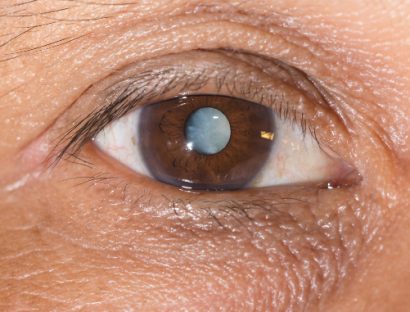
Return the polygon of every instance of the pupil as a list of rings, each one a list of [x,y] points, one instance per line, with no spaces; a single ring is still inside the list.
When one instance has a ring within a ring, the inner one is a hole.
[[[194,111],[188,119],[185,126],[185,135],[187,142],[187,146],[189,150],[194,150],[200,154],[209,155],[213,155],[219,153],[228,145],[231,135],[231,126],[226,116],[221,111],[211,107],[205,107]]]

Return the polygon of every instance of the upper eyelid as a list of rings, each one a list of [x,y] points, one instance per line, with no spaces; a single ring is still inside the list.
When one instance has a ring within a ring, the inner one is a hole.
[[[146,87],[146,82],[151,83],[150,88],[154,96],[156,87],[160,87],[160,81],[166,80],[171,77],[171,81],[166,83],[167,86],[173,86],[173,82],[178,80],[178,85],[185,83],[184,87],[181,87],[181,92],[186,88],[192,89],[192,85],[204,83],[215,78],[215,85],[219,91],[226,78],[230,75],[232,88],[235,88],[235,83],[240,81],[230,69],[223,64],[219,67],[212,63],[212,69],[201,67],[189,68],[183,64],[164,65],[159,69],[143,71],[132,77],[127,78],[107,87],[104,91],[108,92],[108,96],[115,94],[118,90],[122,90],[121,83],[126,85],[124,92],[130,88],[131,84],[135,84],[134,89],[137,90],[142,87]],[[324,107],[328,104],[320,92],[316,89],[317,83],[313,82],[308,76],[297,69],[287,65],[275,59],[269,59],[264,56],[244,51],[232,51],[220,49],[212,50],[202,50],[192,51],[193,52],[216,53],[240,60],[240,61],[257,69],[267,75],[276,76],[287,84],[290,84],[299,90],[306,91],[306,88],[311,88],[309,92],[314,91],[313,99]],[[277,74],[280,71],[286,75]],[[153,88],[152,83],[157,84]],[[163,90],[157,93],[163,93]],[[164,90],[168,91],[169,87]],[[216,70],[219,73],[215,74]]]
[[[123,79],[119,79],[116,83],[103,88],[100,92],[104,97],[108,97],[107,104],[101,108],[96,108],[79,122],[62,137],[56,146],[64,146],[58,154],[57,160],[61,158],[67,151],[71,155],[75,155],[78,150],[86,141],[91,140],[94,135],[106,125],[115,119],[119,118],[131,110],[126,104],[125,100],[132,102],[132,107],[136,107],[140,101],[147,101],[165,93],[170,89],[179,87],[181,92],[193,82],[198,82],[199,77],[205,77],[204,84],[211,78],[204,75],[207,71],[212,72],[216,69],[202,68],[188,69],[182,65],[163,66],[158,68],[157,60],[151,60],[147,63],[154,64],[154,70],[142,70],[136,76],[132,77],[127,76]],[[253,101],[264,101],[273,107],[280,92],[277,92],[274,98],[255,98],[258,94],[263,96],[267,91],[272,92],[272,90],[266,90],[264,94],[260,88],[250,83],[248,92],[253,93]],[[233,74],[221,64],[219,70],[225,74],[218,73],[215,78],[216,80],[220,78],[224,79],[223,84],[230,83],[226,76]],[[296,110],[289,108],[283,109],[283,104],[281,104],[276,112],[280,115],[296,114]],[[232,89],[237,87],[235,85],[237,77],[231,78]],[[308,128],[305,118],[302,126],[305,132]],[[303,113],[299,117],[295,116],[291,118],[301,118],[303,121],[304,118]],[[213,53],[210,51],[197,51],[204,53]],[[162,90],[156,90],[161,84]],[[104,110],[109,111],[109,113],[104,113]],[[82,137],[78,134],[82,131]],[[249,76],[244,79],[249,80]],[[173,81],[176,85],[171,85]]]

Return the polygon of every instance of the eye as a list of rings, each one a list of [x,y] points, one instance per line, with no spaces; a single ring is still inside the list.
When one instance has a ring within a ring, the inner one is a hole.
[[[186,189],[222,191],[254,187],[263,187],[311,182],[326,182],[335,181],[347,168],[339,158],[333,158],[320,148],[318,143],[302,122],[297,123],[293,120],[279,117],[270,107],[239,98],[227,96],[200,94],[179,97],[157,102],[138,109],[111,123],[96,135],[94,140],[99,149],[136,172],[167,184]]]
[[[189,190],[224,191],[242,189],[311,184],[321,187],[350,185],[356,182],[356,171],[343,160],[346,155],[340,144],[346,140],[343,124],[325,99],[324,91],[311,81],[307,75],[279,61],[252,54],[218,50],[214,51],[194,51],[164,56],[130,65],[90,87],[64,119],[73,121],[73,126],[63,137],[58,139],[56,161],[63,158],[94,157],[96,154],[82,153],[82,147],[92,141],[93,147],[109,157],[111,162],[123,164],[138,177],[145,176],[161,183]],[[83,116],[80,110],[89,112]]]

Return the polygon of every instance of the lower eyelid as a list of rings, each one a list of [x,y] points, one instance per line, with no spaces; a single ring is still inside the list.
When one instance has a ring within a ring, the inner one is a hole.
[[[360,253],[362,247],[360,230],[363,225],[355,216],[354,209],[359,209],[355,188],[335,190],[320,190],[315,187],[283,187],[274,191],[268,189],[209,195],[205,193],[186,193],[164,185],[156,186],[148,179],[142,177],[139,184],[131,184],[123,179],[102,180],[100,170],[105,167],[102,162],[95,164],[95,169],[87,169],[95,174],[97,179],[88,181],[92,187],[87,187],[88,184],[73,187],[72,191],[77,193],[86,186],[89,193],[86,197],[95,196],[104,204],[103,212],[111,216],[108,220],[120,220],[115,224],[106,224],[111,230],[96,239],[105,244],[113,239],[103,237],[115,233],[115,248],[149,248],[143,246],[129,246],[129,239],[143,227],[152,229],[147,235],[162,235],[183,241],[190,246],[191,256],[183,261],[201,261],[199,252],[195,253],[196,248],[202,248],[208,263],[214,263],[217,257],[226,257],[231,260],[234,254],[237,261],[255,261],[255,265],[266,274],[258,281],[271,287],[262,291],[266,296],[271,292],[283,292],[296,306],[298,297],[306,303],[320,295],[331,290],[348,270],[354,260]],[[222,246],[217,254],[208,254],[204,245],[213,242]],[[81,206],[81,210],[94,209],[96,203],[92,202],[90,207]],[[289,292],[287,283],[293,283],[297,287]],[[79,180],[67,180],[63,183],[78,184]],[[273,287],[280,280],[286,287]],[[76,170],[84,175],[84,168]],[[70,209],[77,209],[78,205],[72,205]],[[348,245],[353,240],[359,243]],[[86,220],[75,220],[80,224]],[[242,254],[246,245],[246,255]],[[72,196],[74,201],[81,199]],[[101,217],[99,223],[107,218]]]
[[[238,219],[250,221],[256,217],[265,223],[267,215],[274,215],[275,211],[282,211],[281,214],[285,215],[296,205],[308,207],[312,207],[318,203],[318,193],[326,194],[326,198],[335,197],[342,198],[343,194],[349,194],[357,191],[357,186],[353,184],[347,187],[338,189],[329,189],[320,184],[313,183],[302,186],[283,186],[241,190],[232,192],[211,192],[189,191],[178,189],[173,186],[162,184],[148,177],[140,176],[136,178],[124,165],[110,159],[103,159],[108,157],[102,154],[92,145],[88,145],[85,152],[95,161],[90,169],[92,173],[88,175],[90,182],[99,185],[97,177],[108,176],[113,178],[114,182],[103,183],[100,187],[107,190],[112,189],[117,190],[112,194],[118,194],[125,205],[137,206],[146,213],[154,213],[153,217],[158,216],[173,219],[177,214],[185,224],[191,218],[193,228],[202,229],[204,224],[212,225],[209,229],[217,230],[223,223],[233,222],[233,227],[243,226],[242,222],[238,223]],[[118,176],[113,176],[111,172],[117,172]],[[125,195],[123,192],[125,184],[127,186]],[[145,195],[141,196],[141,189]],[[219,221],[215,224],[215,217]],[[299,221],[303,224],[303,218]],[[96,176],[96,181],[92,178]],[[82,167],[75,164],[74,166]]]

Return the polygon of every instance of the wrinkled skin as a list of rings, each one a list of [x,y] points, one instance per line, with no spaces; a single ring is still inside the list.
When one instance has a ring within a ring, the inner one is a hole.
[[[0,311],[70,310],[103,311],[407,311],[410,304],[410,106],[410,3],[405,1],[293,1],[287,0],[239,1],[122,1],[69,1],[39,0],[27,3],[11,0],[0,3],[0,189]],[[212,50],[222,48],[258,53],[280,60],[316,79],[331,94],[332,110],[326,118],[312,117],[324,131],[318,134],[328,146],[357,169],[362,179],[357,185],[331,190],[308,187],[286,187],[230,193],[193,195],[136,175],[99,153],[89,143],[80,153],[92,166],[65,159],[50,168],[49,159],[56,142],[77,118],[90,111],[97,101],[85,100],[104,78],[126,66],[169,54],[201,49]],[[229,210],[232,203],[242,209]],[[243,214],[245,206],[250,215]]]

